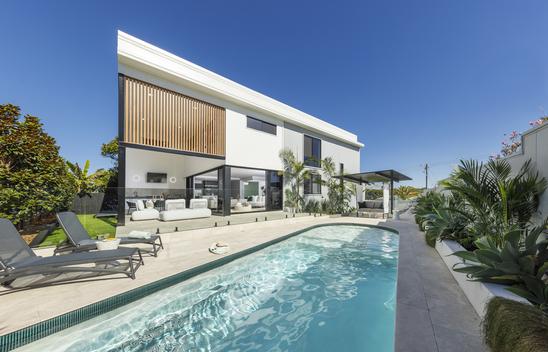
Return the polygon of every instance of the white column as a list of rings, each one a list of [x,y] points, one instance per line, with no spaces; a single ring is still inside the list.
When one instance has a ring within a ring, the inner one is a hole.
[[[383,207],[385,215],[390,213],[390,184],[389,182],[385,182],[384,184],[383,182]]]

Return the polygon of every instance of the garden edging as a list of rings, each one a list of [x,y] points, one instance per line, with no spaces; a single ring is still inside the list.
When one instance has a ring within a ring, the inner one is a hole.
[[[529,304],[527,300],[506,290],[504,285],[471,281],[467,279],[466,274],[457,272],[452,269],[455,264],[463,262],[459,257],[450,255],[455,252],[465,250],[460,244],[455,241],[447,240],[438,241],[436,243],[435,248],[438,253],[463,291],[478,315],[482,318],[484,317],[487,304],[493,297],[500,297]]]

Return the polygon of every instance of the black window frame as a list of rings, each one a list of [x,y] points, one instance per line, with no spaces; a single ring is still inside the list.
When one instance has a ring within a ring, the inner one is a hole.
[[[307,195],[318,195],[322,193],[322,179],[320,174],[312,173],[309,178],[304,180],[303,189],[304,187],[304,194]],[[317,185],[317,189],[315,192],[314,185]],[[308,187],[310,189],[307,189],[307,185]]]
[[[277,125],[267,122],[251,116],[247,116],[246,123],[247,128],[248,128],[274,135],[277,135]]]
[[[319,168],[321,165],[321,156],[322,154],[321,139],[307,135],[304,135],[303,140],[303,161],[306,166],[314,167]],[[306,155],[306,139],[309,138],[311,142],[311,153],[314,154],[314,143],[317,142],[318,144],[318,150],[319,154],[317,157],[313,155],[309,156]]]

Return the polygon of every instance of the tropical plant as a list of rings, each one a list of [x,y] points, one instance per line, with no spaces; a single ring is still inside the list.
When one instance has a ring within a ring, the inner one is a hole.
[[[501,234],[507,233],[512,229],[525,229],[529,224],[531,218],[538,208],[540,196],[548,186],[546,180],[540,177],[538,173],[533,171],[530,160],[526,162],[513,177],[510,164],[505,160],[491,160],[486,164],[471,160],[461,161],[461,165],[453,172],[450,178],[443,182],[443,187],[454,195],[460,197],[465,202],[464,211],[470,214],[471,221],[468,227],[469,233],[476,237],[489,236],[499,247],[503,247],[504,239]]]
[[[293,209],[298,212],[304,204],[304,198],[301,192],[305,180],[310,178],[310,172],[305,166],[303,162],[299,162],[296,158],[293,152],[289,149],[284,149],[280,151],[279,156],[282,161],[283,169],[284,182],[290,186],[285,191],[285,205],[288,207]]]
[[[72,178],[69,174],[65,162],[59,155],[59,149],[55,140],[45,132],[38,117],[26,115],[21,120],[20,107],[10,104],[0,105],[0,217],[9,219],[20,227],[37,220],[56,211],[67,209],[75,194],[75,189]]]
[[[546,274],[548,270],[548,242],[544,233],[548,223],[548,218],[542,225],[535,227],[530,230],[511,229],[502,236],[504,241],[502,246],[490,236],[484,236],[474,242],[478,249],[472,252],[468,251],[460,251],[452,254],[461,258],[465,261],[454,266],[453,270],[466,274],[470,280],[512,285],[506,289],[525,298],[548,313],[548,288]]]
[[[339,214],[348,213],[351,209],[350,202],[357,189],[351,186],[350,183],[346,182],[340,178],[336,171],[335,164],[331,157],[326,157],[321,161],[321,165],[324,177],[323,183],[327,189],[327,197],[326,212],[333,214]]]
[[[432,213],[435,207],[441,206],[445,201],[445,196],[439,192],[433,191],[429,191],[424,194],[417,197],[416,203],[412,211],[415,217],[415,221],[421,230],[422,231],[424,230],[423,223],[427,219],[428,215]]]
[[[74,179],[78,196],[81,197],[87,196],[91,197],[91,194],[97,192],[104,191],[110,177],[110,172],[107,170],[99,169],[94,173],[89,173],[90,161],[87,159],[82,169],[78,163],[66,162],[70,172]]]
[[[495,297],[488,302],[486,310],[486,314],[483,320],[483,330],[486,342],[492,351],[503,352],[539,352],[548,351],[548,316],[544,313],[533,306],[523,303],[498,297]]]
[[[306,201],[304,206],[303,209],[304,212],[313,213],[320,213],[322,209],[321,208],[321,202],[315,199],[310,199]]]
[[[432,211],[424,216],[424,220],[422,224],[425,229],[426,242],[433,247],[437,239],[444,240],[455,240],[468,250],[475,249],[474,241],[476,238],[471,235],[467,230],[467,226],[470,221],[470,216],[464,209],[464,202],[460,198],[449,195],[449,196],[441,196],[442,202],[438,203],[432,205]]]
[[[405,200],[413,198],[419,196],[421,192],[421,190],[417,188],[410,186],[401,186],[395,189],[394,190],[394,194],[400,198],[400,199]]]

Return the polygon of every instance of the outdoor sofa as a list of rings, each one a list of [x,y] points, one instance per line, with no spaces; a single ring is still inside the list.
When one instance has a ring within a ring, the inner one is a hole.
[[[68,242],[69,243],[58,246],[55,250],[55,254],[68,251],[75,252],[87,251],[97,249],[97,240],[92,239],[87,231],[82,225],[77,216],[74,212],[62,212],[56,214],[57,220],[67,236]],[[117,237],[122,245],[146,244],[152,246],[152,250],[140,248],[141,252],[148,253],[156,257],[159,250],[163,248],[163,244],[160,236],[151,234],[149,236],[141,238],[123,237]]]
[[[144,263],[138,248],[121,248],[114,250],[69,253],[64,255],[45,257],[37,256],[20,235],[14,226],[9,220],[0,218],[0,285],[9,286],[17,279],[25,277],[31,280],[24,280],[22,286],[30,286],[41,285],[56,282],[62,282],[104,275],[122,274],[134,279],[136,270]]]
[[[189,208],[186,208],[185,203],[187,202],[183,199],[177,200],[166,201],[166,210],[162,211],[159,216],[160,220],[165,221],[185,220],[189,219],[204,218],[210,217],[212,214],[211,210],[208,207],[208,199],[202,198],[200,199],[191,199],[190,202]]]
[[[152,206],[153,207],[146,207],[144,202],[142,200],[138,200],[135,202],[136,206],[136,210],[131,213],[131,220],[135,221],[148,220],[154,220],[159,218],[159,216],[160,212]]]

